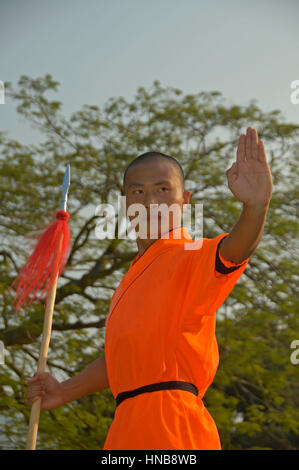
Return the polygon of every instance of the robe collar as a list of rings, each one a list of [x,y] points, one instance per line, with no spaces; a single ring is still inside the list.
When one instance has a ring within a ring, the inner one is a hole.
[[[141,256],[137,253],[133,259],[130,265],[129,270],[140,260],[147,262],[151,258],[159,252],[165,248],[169,248],[175,244],[181,244],[187,241],[192,241],[191,237],[186,226],[180,226],[172,229],[168,231],[163,233],[160,237],[149,246]]]
[[[106,320],[106,324],[116,306],[121,300],[122,297],[127,290],[142,273],[148,268],[156,258],[166,251],[172,248],[173,246],[183,244],[186,242],[191,242],[192,239],[186,226],[179,226],[166,232],[150,245],[141,256],[137,253],[133,259],[126,274],[125,274],[116,290],[110,305],[109,313]]]

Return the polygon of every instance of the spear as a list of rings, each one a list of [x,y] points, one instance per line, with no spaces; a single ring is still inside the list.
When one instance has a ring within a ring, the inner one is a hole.
[[[18,298],[16,309],[20,309],[24,304],[30,305],[33,299],[38,300],[47,292],[45,300],[45,309],[42,340],[39,357],[37,373],[45,373],[49,345],[52,327],[52,322],[58,278],[62,273],[68,257],[71,243],[71,236],[69,227],[67,222],[69,215],[66,209],[67,205],[67,195],[70,182],[70,166],[67,164],[62,187],[62,199],[60,209],[55,215],[56,219],[39,237],[33,252],[15,280],[10,287],[12,287],[18,282],[14,301]],[[26,450],[34,450],[36,446],[37,433],[40,414],[41,400],[40,396],[32,405],[31,410]],[[44,284],[44,288],[40,296],[37,299],[37,293]]]

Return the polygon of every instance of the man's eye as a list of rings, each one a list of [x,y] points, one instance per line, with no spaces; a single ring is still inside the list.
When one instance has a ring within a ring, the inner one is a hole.
[[[168,191],[168,188],[164,187],[160,188],[160,189]],[[164,191],[163,190],[163,192],[164,192]]]
[[[137,189],[132,192],[136,193],[137,191],[137,194],[139,190],[141,192],[143,190],[139,189]]]

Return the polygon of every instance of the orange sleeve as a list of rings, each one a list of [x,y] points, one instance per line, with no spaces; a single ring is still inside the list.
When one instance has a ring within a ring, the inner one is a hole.
[[[224,233],[212,239],[204,238],[201,249],[196,250],[192,253],[191,274],[191,278],[192,289],[194,293],[194,301],[199,306],[202,313],[207,314],[213,314],[223,303],[230,293],[247,266],[250,258],[248,258],[238,265],[222,258],[219,251],[219,243],[230,233]],[[222,265],[222,273],[216,270],[217,265],[216,263],[218,253],[218,267]]]
[[[235,263],[228,260],[225,260],[221,255],[220,251],[219,250],[218,255],[219,257],[221,262],[226,266],[228,267],[232,267],[241,265],[242,263],[238,265],[238,264]]]
[[[223,274],[227,274],[237,269],[245,263],[249,258],[240,263],[235,263],[231,261],[224,259],[221,255],[220,250],[220,246],[222,242],[228,235],[229,234],[224,234],[220,240],[217,244],[216,254],[215,265],[215,270]]]

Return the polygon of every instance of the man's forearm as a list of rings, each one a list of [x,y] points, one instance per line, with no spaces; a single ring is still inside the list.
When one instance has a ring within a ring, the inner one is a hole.
[[[109,384],[108,379],[106,365],[105,355],[93,361],[88,367],[86,367],[83,371],[71,378],[61,383],[62,389],[63,387],[64,401],[66,403],[78,399],[89,394],[109,388]]]
[[[269,205],[253,206],[248,206],[243,203],[243,209],[240,218],[227,237],[223,241],[220,246],[220,253],[223,258],[237,264],[242,263],[242,261],[250,257],[258,245],[262,235]]]

